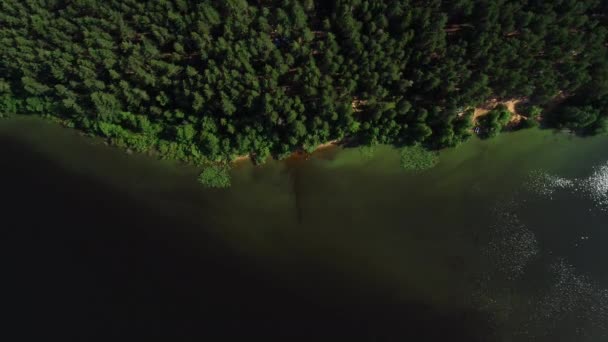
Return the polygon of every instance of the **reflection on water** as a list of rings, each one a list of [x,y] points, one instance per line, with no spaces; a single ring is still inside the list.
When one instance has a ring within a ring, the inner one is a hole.
[[[546,330],[554,329],[564,334],[563,327],[574,326],[577,337],[584,338],[601,334],[606,337],[608,326],[608,290],[599,286],[587,276],[582,275],[564,259],[558,259],[549,267],[552,278],[550,287],[538,302],[534,317],[540,326],[544,326]],[[594,332],[595,328],[601,330]]]
[[[607,223],[605,200],[608,190],[605,183],[608,178],[608,164],[604,164],[592,170],[590,175],[577,178],[568,178],[533,170],[523,188],[513,191],[512,199],[498,203],[496,213],[496,224],[491,231],[485,252],[491,265],[480,275],[479,288],[475,293],[480,308],[487,311],[495,320],[497,326],[502,327],[501,337],[506,340],[527,341],[605,341],[608,337],[608,284],[600,284],[606,273],[586,274],[570,263],[567,258],[576,255],[578,249],[557,253],[551,250],[550,243],[538,243],[533,227],[528,227],[519,215],[526,210],[547,213],[554,199],[563,200],[566,195],[570,210],[561,213],[552,211],[550,215],[561,220],[566,216],[576,216],[579,220],[577,225],[571,225],[548,227],[548,221],[540,230],[554,228],[553,235],[562,235],[561,240],[570,240],[572,246],[579,247],[590,239],[601,239],[602,235],[586,234],[594,223],[589,221],[590,214],[603,217],[602,223]],[[585,259],[585,263],[602,263],[603,260]],[[594,246],[584,246],[590,250]]]
[[[309,160],[272,161],[261,167],[241,163],[234,170],[231,190],[204,190],[196,184],[196,169],[139,156],[130,156],[46,123],[27,121],[0,122],[0,135],[5,152],[0,171],[3,191],[2,212],[12,248],[4,249],[15,263],[8,277],[13,281],[18,299],[9,308],[28,307],[38,315],[22,314],[33,322],[46,319],[56,331],[84,340],[162,336],[169,340],[228,339],[238,336],[264,336],[267,340],[434,341],[606,341],[608,271],[604,260],[608,260],[608,215],[606,209],[608,169],[608,138],[583,139],[534,131],[507,134],[490,141],[473,140],[459,148],[443,152],[438,167],[419,174],[404,173],[399,167],[399,153],[383,145],[369,151],[332,149],[313,155]],[[72,330],[58,322],[74,321]]]
[[[538,194],[550,197],[554,193],[559,190],[570,190],[576,193],[582,194],[591,198],[595,204],[595,208],[602,210],[608,210],[608,162],[594,169],[593,173],[589,176],[581,179],[577,178],[570,179],[550,174],[545,172],[539,171],[532,173],[528,184],[532,190]]]
[[[519,278],[523,273],[530,260],[537,255],[539,251],[538,244],[534,233],[519,220],[518,216],[514,212],[504,211],[497,211],[497,224],[489,228],[491,237],[487,247],[484,251],[495,270],[505,275],[507,279],[512,280]]]
[[[594,201],[601,210],[608,210],[608,162],[595,170],[593,174],[589,177],[583,181],[583,187],[586,191],[593,199]]]
[[[537,194],[545,196],[549,198],[558,190],[563,189],[570,189],[574,187],[575,183],[573,180],[564,178],[549,174],[545,172],[536,170],[536,171],[531,173],[530,177],[527,183],[528,188]]]

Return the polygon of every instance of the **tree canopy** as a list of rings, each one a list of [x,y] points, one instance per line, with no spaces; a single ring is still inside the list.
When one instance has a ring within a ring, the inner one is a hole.
[[[594,133],[605,131],[608,118],[608,6],[602,0],[492,0],[488,1],[392,0],[203,0],[199,1],[181,0],[4,0],[0,4],[0,113],[41,114],[57,117],[66,124],[109,139],[113,143],[140,151],[154,149],[165,157],[187,161],[226,160],[249,153],[260,163],[269,156],[282,157],[297,149],[309,150],[323,142],[349,137],[368,144],[422,145],[435,148],[456,145],[471,135],[470,115],[462,115],[467,109],[493,98],[526,97],[540,107],[547,105],[560,93],[569,99],[550,119],[551,125]]]
[[[510,121],[512,113],[503,105],[499,105],[494,109],[490,111],[485,115],[480,118],[479,123],[483,130],[481,133],[483,137],[487,137],[489,138],[494,137],[500,133],[507,125]]]

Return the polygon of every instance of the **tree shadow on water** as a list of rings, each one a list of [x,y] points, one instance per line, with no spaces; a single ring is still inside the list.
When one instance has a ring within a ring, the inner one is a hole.
[[[0,163],[2,237],[4,298],[3,307],[10,320],[0,336],[14,340],[34,340],[52,335],[63,341],[130,341],[155,339],[169,341],[209,340],[214,341],[257,339],[268,341],[322,341],[326,340],[371,341],[482,341],[487,330],[484,319],[474,312],[438,313],[421,303],[402,303],[378,296],[358,296],[332,272],[314,267],[291,267],[291,272],[274,271],[249,256],[240,255],[205,231],[203,225],[178,220],[162,214],[164,208],[151,208],[124,195],[121,191],[61,168],[43,155],[28,150],[14,141],[0,139],[4,157]],[[184,232],[201,231],[194,237]]]

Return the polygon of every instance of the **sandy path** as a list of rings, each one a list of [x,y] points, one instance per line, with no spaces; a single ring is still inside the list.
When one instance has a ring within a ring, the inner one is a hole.
[[[504,104],[512,114],[510,124],[516,124],[523,120],[527,119],[524,116],[517,112],[516,107],[518,103],[526,101],[525,97],[503,101],[498,101],[497,99],[493,99],[475,108],[473,116],[473,122],[477,122],[478,118],[486,114],[490,111],[495,108],[500,104]]]

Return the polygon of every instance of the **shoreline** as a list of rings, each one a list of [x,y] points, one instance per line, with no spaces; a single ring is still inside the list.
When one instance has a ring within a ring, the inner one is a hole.
[[[339,145],[343,141],[339,139],[335,139],[321,144],[317,145],[313,151],[309,153],[302,150],[295,151],[290,154],[286,159],[302,155],[309,155],[315,152],[334,147]],[[230,162],[232,164],[237,164],[252,160],[251,159],[251,154],[238,156]]]
[[[521,98],[511,98],[500,101],[498,98],[493,98],[472,108],[474,111],[471,121],[475,126],[479,119],[498,106],[502,104],[513,114],[508,126],[514,126],[518,124],[523,120],[527,120],[527,118],[519,113],[516,109],[517,104],[528,102],[527,98],[523,97]],[[300,149],[292,152],[284,159],[301,158],[307,158],[313,153],[338,146],[349,142],[349,137],[341,139],[334,139],[318,145],[310,152]],[[78,129],[67,126],[59,120],[42,116],[37,116],[43,121],[56,124],[64,128],[68,128],[77,132],[77,134],[84,136],[89,136],[89,134]],[[237,165],[251,160],[251,154],[237,156],[233,159],[228,161],[223,161],[229,165]],[[100,137],[103,141],[104,145],[120,149],[129,154],[136,153],[132,148],[123,148],[110,143],[107,138]],[[162,159],[155,148],[144,152],[136,152],[160,159]],[[565,99],[567,95],[560,93],[552,103],[551,108],[555,107]],[[17,115],[12,115],[0,118],[5,119],[20,117],[25,117],[19,114]],[[187,161],[177,160],[178,162],[193,165],[197,165],[197,163],[192,163]],[[464,114],[460,112],[459,116]],[[95,138],[99,136],[91,136]]]
[[[478,124],[479,119],[500,105],[504,105],[511,114],[510,122],[504,128],[512,128],[517,126],[523,121],[528,120],[528,117],[520,113],[516,108],[521,103],[528,103],[529,98],[525,97],[509,98],[501,100],[498,98],[493,98],[483,103],[473,107],[474,112],[471,121],[474,126]],[[347,138],[343,139],[335,139],[318,145],[313,151],[309,153],[302,150],[298,150],[291,153],[287,158],[300,157],[304,155],[308,156],[312,153],[337,146],[349,139]],[[547,107],[543,109],[543,112],[550,111],[554,109],[569,96],[560,91]],[[249,154],[237,156],[230,164],[238,164],[252,159]],[[366,101],[355,99],[352,103],[354,111],[360,111],[360,105],[364,105]],[[542,116],[537,119],[542,122]]]

